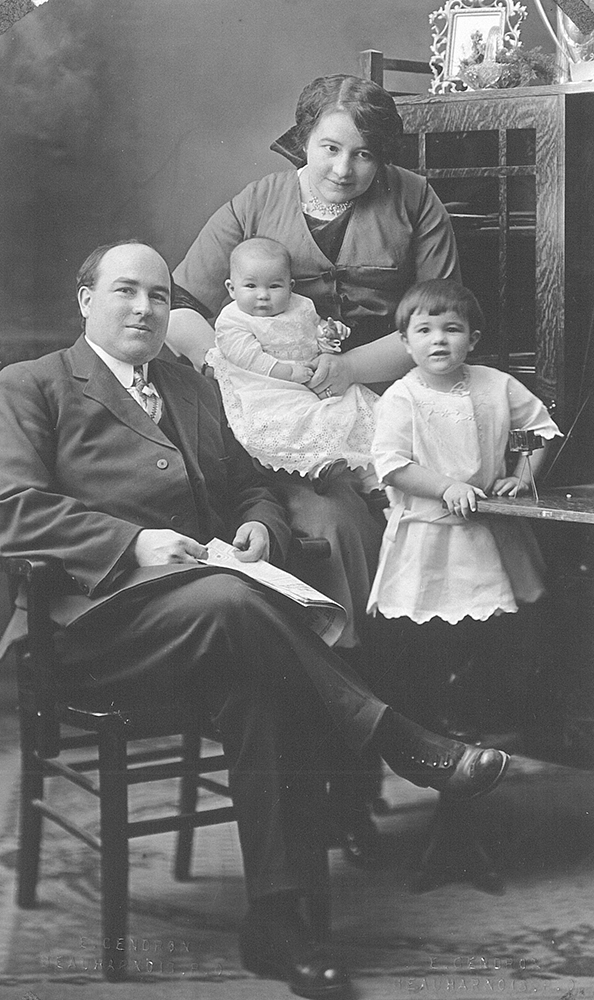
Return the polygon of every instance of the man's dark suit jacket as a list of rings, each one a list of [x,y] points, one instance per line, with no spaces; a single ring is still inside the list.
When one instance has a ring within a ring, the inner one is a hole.
[[[281,562],[291,536],[283,510],[257,474],[250,459],[234,439],[225,422],[216,386],[191,368],[154,359],[149,365],[149,376],[161,394],[168,421],[172,424],[179,449],[153,422],[81,336],[72,347],[35,360],[11,365],[0,371],[0,552],[4,555],[56,557],[64,568],[65,589],[52,595],[52,618],[61,625],[71,624],[118,593],[136,585],[165,585],[165,578],[184,572],[199,572],[201,567],[163,566],[121,572],[121,560],[141,528],[172,528],[205,544],[215,535],[231,541],[239,523],[257,519],[269,528],[274,560]]]

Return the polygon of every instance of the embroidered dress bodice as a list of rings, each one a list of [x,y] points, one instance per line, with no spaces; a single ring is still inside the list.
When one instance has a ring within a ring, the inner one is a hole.
[[[436,616],[454,624],[467,615],[482,620],[500,611],[517,611],[518,601],[534,601],[543,591],[543,564],[530,530],[521,519],[482,514],[467,520],[449,514],[440,499],[409,495],[388,485],[390,507],[379,563],[368,606],[370,613],[379,610],[388,617],[406,616],[419,623]],[[465,367],[463,380],[446,393],[429,388],[416,368],[390,387],[379,400],[377,410],[378,425],[372,448],[378,479],[414,463],[456,481],[469,483],[489,492],[495,480],[506,475],[505,458],[509,429],[531,430],[548,439],[560,433],[541,402],[518,381],[504,372],[478,365]]]

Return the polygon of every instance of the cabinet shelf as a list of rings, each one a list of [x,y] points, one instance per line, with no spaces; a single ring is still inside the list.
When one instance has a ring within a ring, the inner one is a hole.
[[[459,248],[463,280],[477,295],[486,314],[486,328],[481,342],[487,362],[512,372],[536,391],[566,431],[583,403],[584,391],[594,385],[594,111],[594,86],[584,84],[394,98],[404,124],[402,165],[425,175],[450,213]],[[558,470],[566,481],[594,481],[594,451],[590,444],[594,430],[594,418],[590,431],[584,429],[583,445],[567,449],[573,467]]]

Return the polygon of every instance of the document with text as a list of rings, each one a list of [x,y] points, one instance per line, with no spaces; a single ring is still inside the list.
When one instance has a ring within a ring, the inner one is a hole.
[[[289,573],[261,560],[254,562],[241,562],[236,555],[236,550],[231,544],[214,537],[207,545],[208,557],[202,561],[209,565],[224,567],[254,580],[289,599],[295,603],[304,622],[323,639],[327,645],[332,646],[340,636],[346,623],[346,611],[342,606]]]

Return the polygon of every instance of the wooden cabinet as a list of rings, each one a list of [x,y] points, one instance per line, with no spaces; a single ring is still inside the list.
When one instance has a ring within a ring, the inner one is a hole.
[[[464,282],[475,291],[486,313],[486,328],[478,352],[482,361],[512,372],[539,395],[566,432],[594,385],[594,370],[589,351],[594,312],[594,88],[591,84],[474,92],[441,96],[395,97],[405,128],[399,164],[426,175],[451,214],[458,243]],[[588,402],[578,423],[576,443],[567,448],[556,481],[594,481],[593,419],[587,415],[594,407]]]

